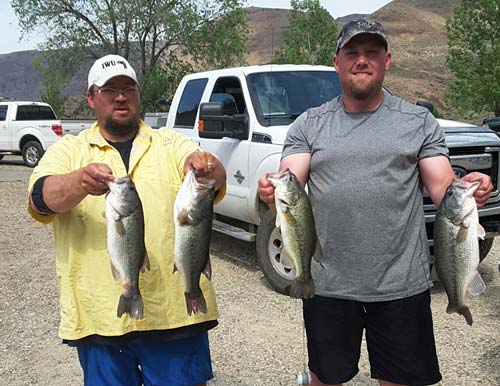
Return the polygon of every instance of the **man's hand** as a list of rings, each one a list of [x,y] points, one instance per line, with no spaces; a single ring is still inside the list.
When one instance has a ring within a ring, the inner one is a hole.
[[[111,170],[109,166],[105,164],[96,163],[92,163],[79,170],[80,174],[80,180],[79,185],[84,193],[96,196],[101,195],[106,193],[109,189],[107,182],[109,181],[113,181],[114,177]]]
[[[274,208],[275,203],[275,199],[274,194],[275,188],[273,184],[267,180],[268,176],[275,173],[267,173],[261,177],[258,181],[258,193],[261,200],[266,203],[269,207]]]
[[[493,185],[489,176],[485,174],[478,172],[473,172],[464,176],[461,180],[466,182],[470,182],[481,181],[481,183],[474,193],[474,197],[476,200],[477,207],[480,208],[487,202],[490,197],[493,190]]]
[[[190,154],[186,159],[184,166],[184,174],[186,174],[192,169],[194,169],[196,177],[215,178],[215,189],[218,190],[226,184],[226,174],[224,166],[216,156],[208,152],[201,152],[197,151]]]

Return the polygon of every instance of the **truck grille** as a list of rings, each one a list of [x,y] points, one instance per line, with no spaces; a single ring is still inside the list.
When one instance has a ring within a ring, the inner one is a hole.
[[[498,187],[499,175],[499,155],[500,149],[495,147],[483,147],[479,148],[460,149],[456,149],[450,148],[450,160],[453,168],[458,177],[462,177],[466,174],[473,172],[480,172],[489,175],[491,178],[493,186],[493,192],[489,202],[490,203],[496,202],[500,200]],[[424,193],[424,208],[425,212],[435,212],[436,209],[427,193]]]

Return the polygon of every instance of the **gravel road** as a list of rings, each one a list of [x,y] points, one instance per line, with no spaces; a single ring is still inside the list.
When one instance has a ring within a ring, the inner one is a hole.
[[[82,384],[81,371],[74,350],[63,345],[57,335],[58,315],[58,295],[55,275],[52,227],[35,224],[26,213],[27,191],[27,179],[31,171],[15,157],[6,157],[0,163],[0,200],[2,257],[0,261],[0,384],[12,386],[40,385],[45,386],[76,386]],[[296,374],[302,370],[306,360],[300,302],[275,293],[268,286],[257,265],[254,246],[214,233],[211,252],[214,276],[221,316],[219,326],[210,333],[215,378],[209,385],[216,386],[263,386],[294,385]],[[436,283],[432,291],[432,303],[438,352],[443,379],[440,386],[500,385],[500,275],[497,269],[500,253],[500,238],[480,268],[488,289],[480,298],[469,300],[475,323],[472,327],[467,326],[462,316],[446,314],[446,295],[440,283]],[[363,348],[359,374],[348,385],[377,385],[369,376],[366,349]]]

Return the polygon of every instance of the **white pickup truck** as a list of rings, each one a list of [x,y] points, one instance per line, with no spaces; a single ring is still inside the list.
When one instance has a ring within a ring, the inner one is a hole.
[[[62,135],[69,134],[76,134],[83,129],[90,126],[90,123],[80,121],[70,124],[63,124],[56,116],[51,106],[47,103],[27,101],[9,101],[5,102],[0,102],[0,161],[5,154],[11,154],[22,155],[24,161],[27,166],[33,167],[37,165],[40,159],[49,146],[58,140]]]
[[[227,172],[227,196],[215,207],[216,217],[214,229],[237,238],[251,242],[256,241],[257,255],[261,268],[273,288],[283,293],[295,276],[294,267],[282,251],[281,235],[274,225],[274,215],[258,198],[257,181],[264,173],[278,170],[284,140],[289,127],[296,118],[309,107],[317,106],[341,94],[338,76],[333,67],[298,65],[265,65],[226,69],[187,75],[180,83],[172,101],[166,126],[191,138],[206,150],[214,153],[222,160]],[[491,175],[495,190],[490,200],[480,211],[480,220],[487,233],[487,239],[480,241],[481,259],[487,255],[500,228],[499,156],[500,152],[500,139],[495,133],[488,129],[463,123],[441,120],[439,124],[444,128],[454,170],[459,176],[475,170]],[[424,203],[428,238],[431,246],[434,219],[436,208],[426,196]]]

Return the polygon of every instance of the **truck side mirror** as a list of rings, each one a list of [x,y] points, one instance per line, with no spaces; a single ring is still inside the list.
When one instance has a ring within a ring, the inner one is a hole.
[[[226,115],[224,109],[224,102],[207,102],[201,104],[200,108],[198,126],[198,130],[200,138],[205,138],[220,139],[224,137],[234,138],[241,140],[248,139],[248,120],[246,115],[242,114]]]
[[[494,117],[492,118],[488,118],[483,120],[483,125],[484,125],[493,130],[497,132],[500,132],[500,117]]]
[[[434,113],[434,109],[433,104],[431,101],[425,100],[420,100],[416,102],[416,105],[421,106],[426,108],[432,113]]]

